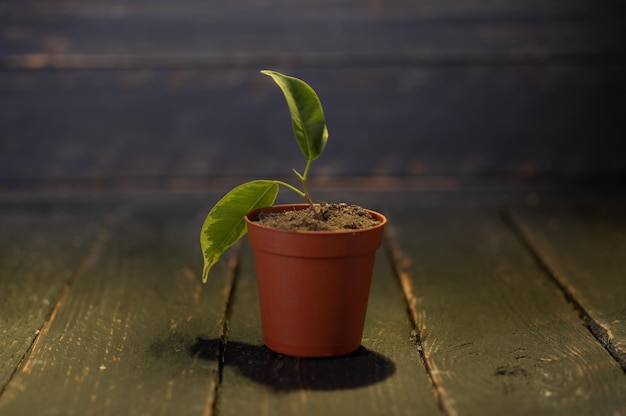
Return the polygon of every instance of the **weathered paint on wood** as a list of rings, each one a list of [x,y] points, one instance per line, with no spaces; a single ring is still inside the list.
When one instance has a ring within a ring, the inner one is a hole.
[[[2,390],[36,338],[41,335],[41,329],[67,293],[69,285],[98,249],[100,222],[104,219],[96,213],[84,212],[78,207],[68,210],[68,205],[45,203],[29,204],[18,199],[0,201],[0,336],[2,340],[0,351],[0,392]]]
[[[592,200],[584,202],[575,202],[556,204],[541,204],[537,207],[515,210],[513,214],[513,218],[530,247],[563,289],[567,295],[583,313],[591,330],[605,345],[626,371],[626,203],[622,201],[601,202]]]
[[[440,414],[429,379],[421,363],[418,349],[412,341],[411,328],[400,290],[383,248],[379,249],[371,290],[362,349],[346,357],[326,359],[295,359],[271,352],[263,344],[251,249],[247,248],[241,262],[233,300],[218,409],[220,415],[257,414],[261,415],[284,414],[313,415],[378,414],[411,415],[417,413],[428,415]]]
[[[406,262],[399,270],[420,334],[420,342],[429,371],[440,394],[444,408],[448,414],[622,414],[626,411],[626,377],[618,364],[589,332],[578,315],[524,245],[502,218],[498,205],[484,196],[474,195],[467,198],[450,198],[419,195],[406,195],[397,199],[390,210],[391,224],[396,224],[395,243],[406,256],[396,260]]]
[[[537,258],[563,259],[554,255],[565,241],[582,235],[592,242],[606,233],[621,247],[619,207],[613,200],[558,212],[542,205],[533,210],[520,209],[516,220],[534,233],[571,232],[529,246],[503,215],[502,207],[517,206],[525,192],[515,193],[357,193],[319,194],[317,198],[361,203],[386,213],[394,230],[390,245],[379,251],[362,349],[352,356],[329,360],[295,360],[269,352],[263,346],[251,253],[245,244],[239,260],[220,262],[206,286],[200,285],[201,262],[196,233],[215,195],[149,194],[42,199],[1,205],[2,288],[23,284],[0,309],[14,334],[1,333],[4,377],[11,378],[0,394],[0,415],[59,413],[66,414],[199,414],[216,415],[253,413],[358,414],[622,414],[626,412],[626,374],[590,331]],[[13,350],[25,356],[20,364],[7,355],[6,340],[17,334],[33,335],[38,324],[41,329],[30,351],[26,345]],[[572,285],[577,295],[589,292],[599,299],[607,289],[608,306],[613,292],[611,283],[591,285]],[[584,270],[596,250],[611,252],[601,242],[576,259]],[[14,305],[34,306],[26,322]],[[47,278],[54,293],[45,291],[34,278]],[[544,230],[546,218],[558,218],[558,229],[548,220],[549,232]],[[31,258],[13,247],[36,249]],[[55,295],[58,301],[42,305],[37,301]],[[22,276],[26,279],[17,283],[10,279]],[[392,265],[385,253],[392,251]]]
[[[132,201],[116,200],[116,222],[106,229],[107,236],[95,259],[81,270],[63,298],[56,305],[28,355],[20,365],[0,398],[0,414],[9,415],[58,413],[63,414],[211,414],[219,377],[219,366],[213,356],[220,353],[220,342],[208,345],[201,340],[221,337],[232,275],[228,260],[217,267],[207,285],[202,285],[198,272],[202,265],[197,236],[207,207],[215,198],[194,199],[189,203],[178,204],[182,197],[164,198],[140,196]]]

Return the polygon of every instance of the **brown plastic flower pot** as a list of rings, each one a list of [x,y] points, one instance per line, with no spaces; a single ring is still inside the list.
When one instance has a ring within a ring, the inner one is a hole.
[[[380,222],[372,227],[358,230],[336,231],[286,231],[259,225],[255,220],[261,212],[276,212],[308,208],[306,204],[280,205],[253,211],[246,216],[249,240],[254,252],[264,341],[267,347],[276,352],[295,357],[326,357],[345,355],[360,348],[376,251],[380,245],[386,218],[377,212],[367,211]]]

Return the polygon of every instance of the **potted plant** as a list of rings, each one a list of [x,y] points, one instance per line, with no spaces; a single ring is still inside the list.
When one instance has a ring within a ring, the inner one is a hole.
[[[341,204],[314,204],[309,195],[307,181],[311,162],[319,157],[326,145],[328,133],[322,106],[314,90],[302,80],[272,71],[260,71],[271,77],[282,91],[287,102],[296,139],[306,159],[306,165],[302,173],[294,169],[302,188],[277,180],[255,180],[237,186],[216,203],[207,216],[201,229],[200,242],[204,258],[203,281],[206,282],[209,271],[224,252],[247,233],[254,252],[264,343],[273,351],[296,357],[317,357],[345,355],[360,348],[375,254],[381,243],[386,218],[379,213],[353,205]],[[305,203],[273,206],[280,187],[288,188],[303,198]],[[348,216],[335,230],[331,223]],[[289,223],[275,225],[276,221]]]

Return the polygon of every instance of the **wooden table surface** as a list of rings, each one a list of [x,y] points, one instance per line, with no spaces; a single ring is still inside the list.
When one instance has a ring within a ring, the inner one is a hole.
[[[347,357],[328,359],[294,359],[271,352],[263,346],[251,250],[246,242],[231,250],[216,267],[207,284],[202,284],[198,233],[204,216],[218,193],[167,193],[73,194],[11,193],[0,195],[0,281],[2,287],[0,349],[0,414],[121,415],[247,415],[388,414],[393,415],[558,414],[625,415],[626,411],[626,197],[622,191],[599,193],[540,191],[526,189],[443,192],[328,192],[319,197],[362,204],[387,214],[390,223],[376,263],[362,348]]]

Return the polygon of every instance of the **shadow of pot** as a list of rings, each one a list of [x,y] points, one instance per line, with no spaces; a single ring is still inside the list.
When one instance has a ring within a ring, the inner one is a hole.
[[[290,357],[276,353],[261,345],[255,345],[229,340],[225,346],[220,339],[207,339],[198,337],[195,344],[189,347],[189,353],[194,357],[211,361],[223,360],[224,365],[235,368],[242,376],[268,387],[274,391],[287,393],[300,390],[317,391],[329,391],[360,388],[382,382],[395,374],[396,370],[395,363],[385,356],[362,347],[351,353],[340,357],[322,358],[315,359]],[[220,356],[224,349],[224,357]]]
[[[380,223],[367,229],[339,231],[286,231],[259,225],[255,220],[261,212],[277,212],[308,208],[306,204],[280,205],[252,211],[245,217],[248,227],[248,237],[254,252],[264,342],[268,348],[276,352],[295,357],[327,357],[344,355],[355,351],[360,347],[368,300],[375,254],[381,243],[386,218],[377,212],[368,211]]]

